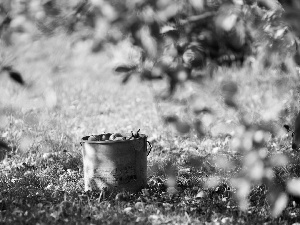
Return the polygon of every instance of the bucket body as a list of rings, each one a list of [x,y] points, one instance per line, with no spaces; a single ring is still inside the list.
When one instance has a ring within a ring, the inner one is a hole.
[[[146,186],[147,182],[147,136],[141,134],[139,138],[130,140],[110,141],[89,141],[87,140],[89,136],[83,138],[81,143],[83,147],[82,149],[84,174],[85,191],[92,190],[100,190],[104,188],[121,190],[132,191],[138,191]]]

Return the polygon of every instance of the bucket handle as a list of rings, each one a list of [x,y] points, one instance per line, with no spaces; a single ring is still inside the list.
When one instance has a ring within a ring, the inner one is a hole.
[[[148,157],[152,149],[152,146],[150,142],[148,140],[147,143],[148,143],[150,147],[148,152],[147,155]]]

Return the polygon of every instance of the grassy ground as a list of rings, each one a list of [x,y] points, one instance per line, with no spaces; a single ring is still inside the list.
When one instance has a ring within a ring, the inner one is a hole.
[[[281,217],[274,219],[270,217],[263,187],[256,187],[250,197],[250,208],[243,213],[239,210],[229,187],[223,182],[215,188],[210,189],[205,186],[205,181],[218,175],[225,181],[238,171],[224,172],[211,163],[216,153],[234,157],[228,150],[228,143],[225,139],[215,138],[206,138],[200,142],[193,136],[178,136],[172,129],[163,125],[160,115],[171,111],[180,113],[180,104],[161,104],[157,109],[157,103],[153,98],[153,92],[161,88],[162,84],[154,83],[154,90],[145,83],[141,83],[134,79],[125,86],[120,85],[120,78],[112,74],[111,69],[112,56],[101,54],[92,55],[89,51],[90,44],[88,41],[69,46],[70,39],[63,36],[47,38],[27,46],[22,45],[5,50],[6,55],[15,55],[14,64],[23,73],[25,80],[33,82],[29,90],[20,88],[3,76],[0,83],[2,112],[1,123],[1,134],[3,139],[9,142],[13,149],[1,165],[0,180],[0,223],[5,224],[175,224],[291,224],[300,220],[299,205],[291,202]],[[104,132],[126,132],[139,130],[147,134],[153,145],[153,149],[148,158],[148,187],[137,194],[104,192],[84,192],[80,139],[84,136]],[[166,174],[172,169],[178,173],[176,192],[169,192],[166,183]]]

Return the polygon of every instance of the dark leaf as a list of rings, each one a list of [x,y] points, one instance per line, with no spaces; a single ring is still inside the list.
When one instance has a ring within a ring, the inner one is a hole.
[[[159,67],[156,67],[151,70],[153,71],[151,71],[148,69],[144,69],[141,74],[141,79],[144,80],[159,80],[163,78],[162,75],[163,72],[162,71]]]
[[[125,74],[122,80],[122,84],[126,84],[129,80],[132,74],[133,73],[129,73]]]
[[[101,51],[103,49],[104,43],[102,40],[97,40],[99,41],[95,41],[92,46],[92,50],[91,48],[92,53],[97,53]]]
[[[8,145],[4,142],[0,140],[0,161],[1,161],[5,158],[6,152],[8,152],[10,149]]]
[[[225,101],[224,101],[227,106],[237,109],[238,108],[236,103],[233,98],[226,98]]]
[[[178,80],[176,79],[171,79],[169,83],[169,94],[170,96],[174,94],[177,86],[178,84]]]
[[[185,122],[180,121],[178,117],[176,116],[168,116],[164,118],[164,121],[167,123],[172,123],[175,127],[177,131],[183,134],[187,133],[189,132],[191,128],[189,124]]]
[[[191,129],[190,125],[188,123],[177,120],[179,121],[175,122],[175,124],[176,130],[182,134],[184,134],[188,133]]]
[[[25,83],[20,73],[16,71],[12,70],[11,70],[9,71],[8,71],[10,78],[13,79],[13,80],[21,85],[24,85]]]
[[[4,142],[0,140],[0,149],[9,150],[10,150],[9,146]]]
[[[2,69],[2,71],[9,71],[13,70],[12,67],[13,66],[3,66]]]
[[[287,132],[290,132],[291,131],[290,126],[285,124],[283,127],[285,128]]]
[[[294,56],[294,60],[297,65],[299,66],[300,64],[300,49],[298,49]]]
[[[225,82],[227,83],[223,84],[222,89],[222,91],[225,96],[225,97],[230,98],[231,98],[237,93],[238,89],[237,84],[235,82],[231,81],[228,81],[230,82]]]
[[[3,19],[1,26],[0,24],[0,28],[1,28],[10,24],[11,20],[12,20],[10,16],[6,15],[4,21]]]
[[[205,114],[212,114],[212,110],[209,108],[205,107],[200,109],[196,109],[192,112],[194,112],[194,114],[198,115],[202,113]]]
[[[163,28],[161,32],[162,35],[172,38],[174,40],[178,40],[180,36],[180,35],[177,29],[174,28],[170,26],[167,26],[163,27]]]
[[[291,145],[293,145],[293,149],[297,149],[299,148],[300,140],[300,113],[298,113],[298,114],[295,121],[294,128],[293,144]]]
[[[141,73],[141,79],[144,80],[152,80],[152,74],[150,70],[148,69],[144,69]]]
[[[282,62],[284,63],[281,63],[279,67],[280,67],[280,70],[284,73],[288,73],[289,71],[289,69],[286,63]]]
[[[205,131],[204,131],[202,122],[199,120],[197,120],[194,124],[195,129],[197,133],[198,138],[200,138],[204,137],[205,133]]]
[[[115,68],[115,72],[122,73],[126,72],[125,73],[135,70],[136,68],[137,70],[137,65],[121,65]]]
[[[154,22],[150,24],[149,28],[150,28],[151,35],[157,39],[160,37],[160,29],[159,25],[155,20]]]
[[[164,118],[164,121],[167,123],[174,123],[178,121],[178,117],[176,116],[168,116]]]

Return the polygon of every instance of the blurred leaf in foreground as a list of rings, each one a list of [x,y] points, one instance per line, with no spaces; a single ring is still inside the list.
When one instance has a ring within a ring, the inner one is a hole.
[[[232,186],[237,189],[236,191],[236,195],[239,205],[240,209],[244,211],[248,209],[249,204],[248,200],[248,196],[251,190],[251,182],[244,178],[232,178],[231,181]]]
[[[288,181],[287,184],[287,189],[289,193],[295,196],[300,196],[300,179],[292,179]]]
[[[272,204],[271,209],[272,216],[276,218],[277,217],[279,216],[286,207],[288,203],[288,197],[286,193],[282,192],[280,193],[276,196],[275,202]]]
[[[217,156],[217,157],[214,161],[216,165],[219,169],[222,169],[228,171],[233,169],[234,167],[234,166],[233,162],[229,160],[227,156],[223,155],[219,155],[221,156]]]
[[[205,186],[208,188],[215,188],[219,184],[221,180],[220,181],[220,177],[216,176],[212,176],[210,177],[209,177],[205,183]]]

